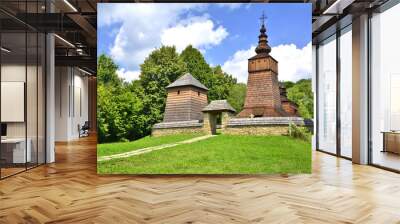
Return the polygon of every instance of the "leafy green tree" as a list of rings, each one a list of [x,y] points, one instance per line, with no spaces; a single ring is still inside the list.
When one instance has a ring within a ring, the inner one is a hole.
[[[228,101],[231,105],[236,111],[238,114],[241,110],[242,111],[244,105],[247,88],[247,85],[242,83],[237,83],[232,86],[229,92],[229,95],[227,99]]]
[[[184,49],[180,55],[180,57],[185,64],[186,64],[187,70],[190,73],[197,79],[202,83],[208,87],[211,83],[210,82],[210,77],[212,73],[211,67],[209,65],[204,58],[201,52],[195,48],[193,48],[191,44]]]
[[[209,90],[208,95],[208,97],[210,101],[215,100],[227,99],[229,95],[229,92],[233,85],[236,84],[237,80],[230,75],[222,71],[222,69],[220,65],[216,66],[212,68],[212,73]]]
[[[143,88],[144,95],[143,98],[143,114],[145,115],[149,125],[146,130],[150,131],[152,125],[162,120],[167,95],[165,87],[174,81],[179,77],[184,74],[187,70],[186,64],[181,59],[176,51],[175,47],[164,46],[151,52],[150,54],[141,65],[141,69],[140,82]]]
[[[144,63],[140,65],[141,69],[140,80],[146,94],[147,93],[151,93],[155,92],[160,91],[165,93],[165,87],[172,82],[182,75],[187,71],[186,65],[181,59],[176,51],[175,47],[164,46],[151,52],[149,56],[145,59]],[[160,89],[153,89],[154,85]]]
[[[310,118],[309,119],[313,117],[313,96],[311,84],[311,80],[309,79],[304,79],[297,81],[293,86],[287,89],[287,95],[288,99],[294,102],[298,105],[299,113],[302,117],[306,118]]]
[[[284,82],[280,82],[287,88],[285,89],[288,89],[294,86],[296,84],[294,82],[290,81],[282,81]]]
[[[134,140],[143,136],[145,129],[144,130],[145,120],[141,112],[143,107],[142,100],[132,92],[128,91],[125,91],[127,87],[111,87],[100,84],[98,86],[98,108],[99,142],[122,141]]]
[[[123,141],[136,139],[142,137],[147,130],[145,126],[146,118],[142,115],[143,107],[142,99],[143,93],[140,83],[136,82],[128,83],[124,83],[118,76],[116,72],[118,67],[112,60],[112,59],[105,55],[101,55],[99,58],[98,67],[98,82],[97,93],[98,97],[97,104],[98,132],[98,141],[100,142]]]
[[[201,52],[189,45],[180,55],[176,51],[175,47],[164,46],[151,52],[140,67],[141,73],[138,80],[128,83],[119,78],[117,74],[118,67],[111,58],[105,55],[100,55],[98,59],[98,138],[99,142],[125,141],[140,138],[150,134],[153,125],[158,122],[162,121],[165,106],[166,96],[167,96],[165,87],[174,81],[184,73],[189,72],[193,75],[201,82],[209,88],[208,100],[227,99],[230,95],[231,101],[235,108],[242,108],[244,97],[241,91],[245,90],[245,85],[236,86],[236,80],[230,75],[222,71],[221,66],[210,67],[204,58]]]
[[[116,126],[111,123],[118,115],[115,109],[114,100],[118,95],[116,92],[117,89],[121,88],[122,82],[118,76],[116,72],[118,67],[111,58],[103,54],[98,58],[97,77],[97,84],[98,82],[97,93],[98,97],[97,104],[97,110],[98,140],[99,142],[110,141],[116,138],[114,132],[119,131],[113,127]]]
[[[208,88],[209,88],[208,95],[209,101],[221,99],[225,99],[228,97],[230,88],[236,83],[236,79],[235,79],[230,75],[222,71],[221,65],[211,68],[204,58],[201,52],[197,49],[189,45],[181,53],[180,57],[184,62],[186,64],[187,70],[191,74]]]
[[[118,76],[116,72],[118,68],[118,66],[114,63],[112,59],[104,54],[103,54],[98,58],[97,77],[97,82],[101,84],[112,85],[112,86],[119,85],[123,82],[121,80]]]

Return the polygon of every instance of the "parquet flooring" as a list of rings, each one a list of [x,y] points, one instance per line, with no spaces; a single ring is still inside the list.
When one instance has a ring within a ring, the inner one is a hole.
[[[96,171],[96,140],[92,137],[68,144],[57,144],[56,163],[39,167],[22,174],[0,181],[0,223],[180,223],[344,223],[400,223],[400,175],[368,166],[351,165],[351,162],[318,152],[313,152],[313,175],[260,175],[220,176],[214,175],[198,176],[97,176]]]

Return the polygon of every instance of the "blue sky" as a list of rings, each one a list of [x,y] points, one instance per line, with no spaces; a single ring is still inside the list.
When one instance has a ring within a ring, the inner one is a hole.
[[[162,45],[175,45],[180,52],[186,45],[191,44],[198,48],[204,55],[208,63],[215,65],[220,64],[225,71],[233,75],[241,82],[247,82],[247,58],[255,55],[254,48],[257,44],[260,26],[260,17],[263,11],[267,17],[266,22],[269,43],[272,48],[271,55],[279,61],[279,79],[284,80],[290,80],[295,81],[301,78],[311,77],[311,4],[269,4],[265,3],[241,4],[154,4],[116,3],[104,4],[98,6],[98,54],[104,53],[111,56],[119,66],[119,75],[129,81],[137,78],[140,73],[139,65],[143,62],[148,53]]]

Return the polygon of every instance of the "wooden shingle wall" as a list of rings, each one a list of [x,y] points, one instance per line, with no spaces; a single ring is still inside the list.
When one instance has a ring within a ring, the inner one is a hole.
[[[164,122],[186,121],[193,120],[202,120],[203,118],[202,110],[207,104],[207,93],[205,90],[195,87],[189,86],[181,87],[171,88],[167,90],[168,92],[166,106],[164,116]]]
[[[286,116],[286,112],[282,108],[279,86],[277,70],[278,70],[277,61],[269,56],[264,57],[260,57],[249,60],[248,67],[249,74],[248,79],[247,85],[248,85],[244,107],[244,110],[239,113],[238,117],[249,117],[250,115],[259,116]]]

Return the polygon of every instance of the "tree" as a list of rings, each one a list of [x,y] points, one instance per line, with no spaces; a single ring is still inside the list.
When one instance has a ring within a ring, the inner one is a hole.
[[[175,47],[164,46],[159,49],[154,50],[145,60],[141,67],[140,83],[143,88],[144,95],[142,99],[143,101],[143,113],[146,117],[149,126],[146,130],[151,130],[151,126],[156,123],[161,121],[163,115],[167,93],[166,92],[165,87],[174,81],[179,77],[184,74],[187,70],[186,64],[181,59],[176,51]]]
[[[141,137],[149,131],[146,127],[146,120],[142,113],[143,109],[143,105],[142,101],[143,91],[139,82],[125,83],[118,76],[116,72],[118,67],[111,59],[105,55],[100,55],[98,64],[97,109],[98,131],[98,141],[102,142],[123,141],[136,139]]]
[[[311,85],[311,80],[309,79],[302,79],[295,83],[292,87],[287,89],[287,95],[288,99],[294,102],[298,105],[299,113],[302,117],[311,119],[313,116],[313,95]]]
[[[165,92],[165,87],[172,82],[182,75],[187,71],[186,65],[181,59],[176,51],[175,47],[164,46],[158,49],[157,49],[150,53],[150,54],[140,66],[141,69],[140,80],[144,89],[147,94],[153,91],[163,90]],[[161,89],[156,90],[152,88],[152,84],[156,86]]]
[[[187,70],[190,73],[197,79],[202,83],[208,87],[210,84],[210,76],[212,72],[211,68],[206,61],[200,51],[195,48],[193,48],[191,44],[184,49],[180,55],[180,57],[185,64],[186,64]]]
[[[146,129],[143,129],[145,124],[145,120],[142,114],[143,105],[141,99],[131,91],[126,91],[127,86],[121,87],[114,87],[106,86],[103,84],[98,84],[98,130],[99,142],[124,141],[133,140],[142,137]]]
[[[236,111],[238,114],[241,110],[242,111],[244,105],[246,94],[247,89],[247,85],[242,83],[237,83],[232,86],[229,92],[229,95],[227,99],[228,101],[231,105]]]
[[[284,82],[279,82],[284,85],[286,89],[288,89],[294,86],[296,84],[294,82],[290,81],[282,81]]]
[[[236,109],[242,107],[243,95],[241,92],[243,87],[235,87],[236,80],[230,75],[222,71],[221,66],[210,67],[205,60],[201,52],[189,45],[180,56],[176,51],[175,47],[164,46],[151,52],[145,60],[140,66],[141,72],[139,79],[128,83],[119,78],[117,74],[118,67],[111,58],[105,55],[101,55],[98,60],[98,103],[97,107],[98,125],[98,141],[102,142],[125,141],[137,139],[149,135],[154,124],[162,121],[165,105],[167,95],[165,87],[174,81],[184,73],[189,72],[210,89],[208,95],[209,100],[226,99],[230,96]]]
[[[118,68],[118,66],[114,63],[112,59],[104,54],[103,54],[98,58],[97,75],[97,82],[101,84],[116,86],[114,85],[119,85],[123,82],[122,81],[118,76],[116,72]]]
[[[230,88],[236,83],[236,79],[235,79],[230,75],[222,71],[222,67],[218,65],[215,67],[210,67],[199,50],[189,45],[181,53],[180,57],[186,65],[187,71],[193,75],[197,79],[202,83],[209,89],[208,94],[208,99],[209,101],[221,99],[225,99],[228,97]]]
[[[233,85],[236,84],[237,80],[230,75],[222,71],[222,69],[220,65],[218,65],[212,68],[213,73],[210,77],[210,85],[208,93],[208,97],[210,101],[214,100],[218,100],[227,99],[229,95],[229,92]]]

